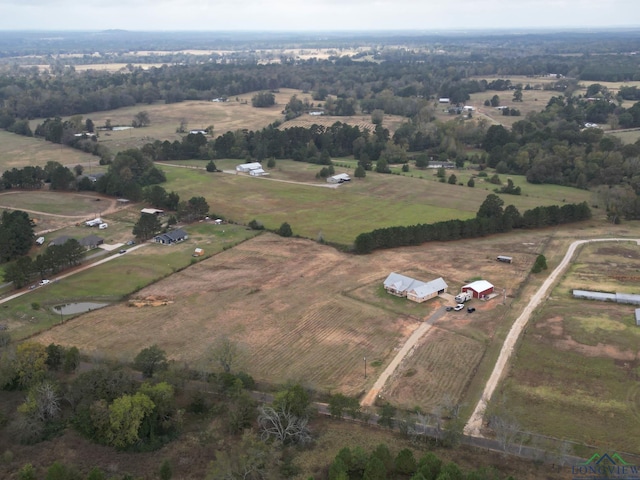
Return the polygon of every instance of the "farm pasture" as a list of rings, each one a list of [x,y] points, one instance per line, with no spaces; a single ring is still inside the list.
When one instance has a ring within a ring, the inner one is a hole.
[[[640,438],[640,389],[636,386],[640,373],[640,329],[635,326],[634,306],[603,302],[573,299],[570,292],[574,288],[584,288],[601,291],[619,291],[640,293],[640,279],[636,274],[640,265],[640,248],[634,244],[599,243],[584,246],[575,263],[539,311],[523,337],[509,376],[495,397],[506,399],[500,407],[513,415],[524,430],[589,444],[601,448],[640,454],[640,443],[629,440]]]
[[[206,198],[213,211],[237,222],[247,223],[254,218],[262,222],[267,228],[276,229],[284,222],[289,222],[295,234],[314,239],[321,234],[326,241],[350,245],[359,233],[387,226],[431,223],[443,220],[471,218],[492,189],[474,188],[429,181],[419,178],[368,172],[366,179],[356,179],[335,189],[322,188],[242,175],[214,174],[201,170],[162,165],[168,180],[164,187],[168,190],[174,190],[183,197],[202,196]],[[504,195],[505,204],[514,204],[521,212],[537,206],[590,200],[588,191],[548,185],[526,185],[525,194],[520,196]],[[322,167],[298,162],[279,160],[269,176],[278,179],[326,185],[325,180],[316,180],[315,175]],[[215,163],[221,169],[231,165],[225,161]],[[513,177],[516,184],[524,182],[523,178]],[[432,171],[425,171],[424,175],[434,176]],[[339,167],[335,171],[350,171]]]
[[[607,133],[621,140],[625,144],[631,144],[637,142],[640,138],[640,129],[630,129],[626,130],[611,131]]]
[[[287,380],[298,380],[318,390],[358,395],[367,390],[409,335],[434,308],[428,301],[407,315],[343,294],[360,285],[369,285],[372,297],[377,295],[378,286],[391,271],[407,272],[415,268],[416,258],[425,264],[434,265],[443,277],[461,282],[482,272],[492,280],[500,273],[500,284],[514,288],[524,279],[519,271],[495,262],[492,241],[488,239],[476,240],[486,254],[476,255],[467,242],[435,244],[375,253],[368,256],[351,256],[307,240],[282,238],[269,234],[264,234],[142,289],[131,297],[129,303],[116,305],[83,315],[36,337],[39,342],[83,346],[83,352],[131,359],[143,348],[157,342],[176,361],[208,370],[216,369],[215,365],[205,361],[207,349],[219,335],[227,335],[240,344],[242,353],[237,369],[245,369],[262,384],[280,383]],[[461,379],[455,371],[450,384],[432,395],[439,399],[451,389],[458,396],[470,373],[465,370]],[[447,333],[442,335],[484,348],[490,336],[476,333],[483,339],[468,338],[460,333]],[[515,235],[508,237],[513,251],[528,249],[522,236]],[[369,360],[367,380],[363,376],[363,356]],[[163,306],[134,307],[129,305],[158,303]],[[487,302],[488,315],[498,304]]]
[[[0,130],[0,173],[13,168],[22,168],[26,166],[39,166],[44,167],[48,161],[56,161],[71,168],[78,164],[85,164],[89,162],[96,163],[97,157],[91,155],[62,145],[56,144],[40,139],[20,135]]]

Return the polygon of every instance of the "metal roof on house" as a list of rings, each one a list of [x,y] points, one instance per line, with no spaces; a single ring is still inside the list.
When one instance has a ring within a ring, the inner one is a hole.
[[[249,163],[241,164],[237,166],[236,167],[237,170],[243,169],[248,170],[253,170],[257,169],[262,168],[262,167],[261,163],[257,162],[251,162],[253,163]]]
[[[589,291],[574,289],[573,292],[573,296],[577,298],[581,298],[588,299],[604,301],[609,301],[616,302],[616,295],[614,294],[601,292]]]
[[[479,293],[485,291],[494,287],[491,283],[485,280],[479,280],[463,286],[462,288],[468,288],[475,291]]]
[[[93,235],[93,234],[83,238],[79,241],[80,245],[87,247],[87,246],[91,246],[98,245],[104,242],[104,239],[96,235]]]
[[[72,239],[72,237],[68,236],[64,235],[66,236],[61,236],[54,239],[49,243],[49,246],[60,246],[65,244],[68,240]]]
[[[615,294],[616,298],[616,302],[619,303],[631,304],[636,305],[640,305],[640,295],[634,294],[617,293]]]
[[[410,277],[409,277],[393,272],[388,275],[388,276],[384,283],[384,288],[392,288],[399,292],[403,292],[409,290],[410,288],[414,288],[423,284],[423,282],[420,282]]]
[[[635,313],[636,325],[639,326],[640,326],[640,308],[636,309],[635,308]]]
[[[411,289],[411,290],[415,292],[416,296],[420,297],[424,297],[432,294],[437,293],[448,288],[448,286],[442,277],[436,279],[429,282],[424,283],[421,285]],[[421,283],[423,282],[415,281]]]
[[[158,235],[153,238],[161,238],[169,241],[169,243],[175,242],[178,241],[187,237],[187,233],[182,229],[178,229],[162,234]]]

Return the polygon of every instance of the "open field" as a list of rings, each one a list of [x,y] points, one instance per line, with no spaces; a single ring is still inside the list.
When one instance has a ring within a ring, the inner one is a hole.
[[[304,114],[304,115],[282,123],[279,129],[285,129],[293,127],[301,127],[308,128],[315,124],[328,127],[337,122],[340,122],[354,126],[358,126],[362,132],[365,128],[371,132],[375,131],[375,126],[371,121],[371,115],[357,115],[344,117],[340,116],[312,116]],[[383,127],[388,129],[392,135],[398,127],[407,121],[406,117],[384,114]]]
[[[211,222],[204,222],[185,227],[191,237],[185,242],[170,246],[151,244],[125,255],[110,253],[119,257],[115,260],[84,271],[60,281],[34,290],[27,295],[3,304],[0,311],[0,322],[8,326],[13,338],[23,338],[60,322],[61,318],[49,311],[50,307],[61,304],[79,301],[105,301],[109,303],[118,301],[130,294],[193,263],[199,262],[257,234],[240,226],[223,224],[218,226]],[[83,227],[69,227],[50,236],[49,240],[64,233],[77,238],[93,233],[105,238],[107,241],[122,242],[131,238],[130,228],[110,224],[109,230],[90,229]],[[204,248],[205,256],[196,259],[191,256],[195,247]],[[42,308],[33,309],[32,303],[38,304]],[[92,250],[88,254],[100,253],[100,250]],[[113,228],[116,232],[108,233]]]
[[[493,407],[505,410],[515,417],[524,430],[585,443],[601,448],[640,454],[640,443],[632,439],[640,438],[640,390],[637,385],[640,374],[640,330],[635,325],[634,306],[574,299],[569,292],[574,288],[585,288],[602,291],[640,292],[640,247],[632,243],[602,243],[584,246],[571,270],[561,281],[525,333],[510,375],[500,389],[499,398],[503,398],[504,405]]]
[[[43,167],[48,161],[55,161],[71,167],[78,164],[84,164],[88,162],[92,162],[97,163],[98,158],[89,154],[57,144],[52,143],[44,140],[15,134],[0,130],[0,172],[14,168],[21,168],[27,166],[39,166]]]
[[[382,397],[391,403],[407,410],[418,407],[425,412],[433,412],[437,406],[445,405],[443,393],[455,402],[461,399],[468,382],[473,375],[483,355],[485,348],[485,343],[435,327],[430,331],[397,371],[391,382],[382,393]],[[445,324],[450,320],[456,322],[456,316],[462,317],[469,314],[462,312],[449,312]]]
[[[618,138],[625,144],[631,144],[637,142],[640,138],[640,129],[630,129],[626,130],[612,131],[607,133]]]
[[[168,181],[164,188],[180,193],[181,197],[200,195],[206,198],[214,213],[244,224],[254,218],[264,223],[267,228],[276,229],[285,221],[291,224],[294,233],[315,240],[321,232],[324,240],[350,245],[359,233],[387,226],[427,223],[458,218],[463,219],[474,217],[482,201],[494,189],[444,184],[423,179],[368,172],[366,179],[356,179],[335,189],[275,181],[269,178],[255,178],[244,175],[213,174],[200,170],[163,165]],[[591,195],[588,191],[548,185],[523,185],[524,196],[504,195],[505,204],[513,204],[521,211],[543,205],[588,201]],[[325,185],[326,181],[314,179],[321,166],[282,160],[276,162],[276,168],[270,171],[270,178]],[[233,168],[237,161],[215,162],[219,169]],[[419,171],[429,178],[433,177],[433,170]],[[524,182],[523,178],[513,177],[515,185]],[[350,171],[337,166],[336,172]],[[468,170],[469,178],[474,171]]]
[[[157,342],[174,360],[202,366],[209,345],[220,335],[227,335],[239,343],[242,351],[239,368],[245,369],[259,381],[269,384],[295,379],[319,390],[359,395],[368,389],[395,354],[394,349],[403,343],[423,318],[433,311],[432,302],[426,302],[408,316],[343,294],[359,285],[370,285],[370,296],[377,296],[379,285],[390,271],[411,272],[418,257],[421,263],[438,266],[438,272],[454,286],[481,275],[511,292],[524,278],[521,268],[532,263],[539,239],[528,243],[532,236],[510,235],[500,250],[494,248],[495,239],[477,240],[484,255],[475,254],[470,242],[435,244],[378,253],[364,257],[347,255],[307,240],[287,239],[265,234],[171,276],[135,294],[133,301],[165,303],[161,306],[138,308],[121,304],[87,314],[35,337],[41,342],[83,346],[84,353],[115,355],[129,360],[142,348]],[[447,393],[458,397],[469,376],[469,369],[461,369],[432,396],[438,400]],[[496,327],[504,317],[491,312],[499,307],[499,299],[483,304],[486,312],[478,312],[475,321],[497,317]],[[465,339],[461,334],[445,333],[451,338],[461,338],[464,344],[477,345],[483,350],[485,342],[474,339],[476,335],[487,341],[492,332],[480,333],[472,329],[474,337]],[[497,252],[513,254],[522,263],[518,266],[500,264],[493,259]],[[363,355],[370,361],[367,380],[363,378]],[[454,317],[441,321],[454,324]],[[202,368],[216,368],[209,363]],[[476,353],[470,361],[477,362]]]

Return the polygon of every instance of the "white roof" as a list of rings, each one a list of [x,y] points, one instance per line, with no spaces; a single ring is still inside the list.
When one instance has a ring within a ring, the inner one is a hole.
[[[164,211],[160,209],[148,208],[143,208],[142,210],[141,208],[141,213],[152,214],[159,214],[164,213]]]
[[[481,292],[485,291],[494,287],[491,283],[485,280],[479,280],[463,286],[462,288],[468,288],[473,290],[477,292]]]
[[[343,179],[350,179],[350,178],[349,174],[345,173],[341,173],[339,174],[333,175],[331,178],[338,180]]]
[[[253,169],[249,172],[252,174],[263,174],[267,172],[261,168],[255,168],[257,169]]]
[[[414,288],[423,284],[423,282],[419,282],[409,277],[393,272],[388,275],[388,276],[384,283],[385,288],[392,288],[399,292],[403,292],[407,290],[413,286]]]
[[[442,277],[436,279],[429,282],[423,284],[411,289],[419,297],[424,297],[437,292],[447,289],[448,286]]]
[[[253,162],[251,163],[241,164],[236,167],[236,169],[254,170],[262,168],[262,167],[261,163],[257,162]]]

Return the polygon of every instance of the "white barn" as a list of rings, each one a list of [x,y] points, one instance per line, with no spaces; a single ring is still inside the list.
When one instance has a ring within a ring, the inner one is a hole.
[[[346,173],[341,173],[328,177],[327,180],[328,183],[337,184],[347,182],[351,180],[350,176]]]
[[[261,163],[257,162],[253,162],[251,163],[241,164],[236,166],[236,171],[239,172],[243,173],[247,173],[253,170],[262,169],[262,167]]]
[[[261,168],[256,168],[258,169],[253,169],[249,171],[249,174],[252,176],[264,176],[269,174],[264,170]]]

